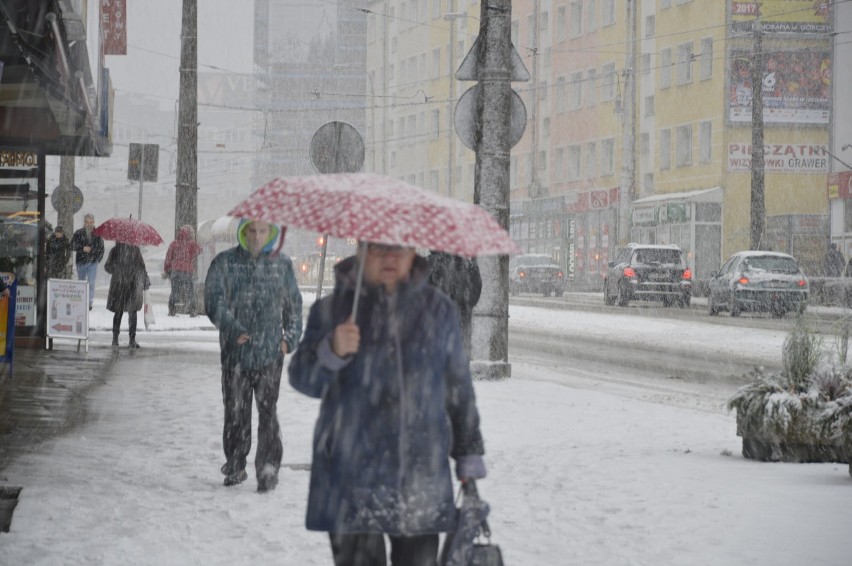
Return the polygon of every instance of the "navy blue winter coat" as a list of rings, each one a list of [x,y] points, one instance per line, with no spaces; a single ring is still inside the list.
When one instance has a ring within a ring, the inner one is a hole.
[[[260,369],[279,359],[282,340],[286,340],[289,352],[293,351],[298,343],[302,328],[302,302],[291,261],[286,255],[271,252],[272,244],[279,231],[276,226],[268,247],[255,259],[246,248],[242,231],[246,228],[244,223],[240,227],[240,245],[220,253],[212,261],[205,281],[204,296],[205,312],[220,332],[221,363],[225,367],[240,367],[247,370]],[[235,342],[241,334],[251,335],[251,340],[241,346]]]
[[[399,285],[395,299],[389,299],[382,287],[364,286],[356,322],[362,335],[358,353],[343,359],[334,355],[330,348],[333,329],[350,316],[354,296],[355,258],[349,258],[336,266],[337,283],[333,294],[312,305],[305,334],[289,366],[289,381],[296,390],[322,400],[313,440],[313,459],[306,524],[308,529],[341,533],[384,533],[406,536],[452,530],[456,521],[449,459],[484,453],[468,360],[463,349],[457,308],[445,294],[427,284],[428,266],[424,258],[416,257],[410,281]]]

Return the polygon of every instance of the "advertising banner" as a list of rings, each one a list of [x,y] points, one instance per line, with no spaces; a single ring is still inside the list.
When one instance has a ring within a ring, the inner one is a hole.
[[[47,286],[47,337],[52,338],[88,339],[88,281],[49,279]]]
[[[764,170],[768,173],[827,174],[829,169],[828,148],[826,144],[765,144],[764,149]],[[747,143],[729,143],[728,148],[728,172],[750,172],[752,145]]]
[[[731,24],[734,32],[752,32],[756,18],[760,18],[762,29],[765,33],[822,34],[832,31],[830,5],[829,0],[775,0],[741,1],[731,0]]]
[[[10,299],[6,297],[0,297],[0,358],[4,358],[7,353],[7,338],[9,335],[10,326],[9,322],[10,304]],[[6,286],[11,287],[14,280],[14,274],[4,272],[0,274],[3,279]]]
[[[101,0],[101,25],[103,48],[104,55],[127,55],[126,0]]]
[[[831,99],[831,78],[832,74],[830,52],[823,50],[772,51],[766,54],[762,89],[764,123],[813,124],[828,124],[830,119]],[[752,53],[746,50],[735,50],[730,53],[731,61],[729,83],[729,120],[734,123],[751,123],[752,92],[751,75]]]

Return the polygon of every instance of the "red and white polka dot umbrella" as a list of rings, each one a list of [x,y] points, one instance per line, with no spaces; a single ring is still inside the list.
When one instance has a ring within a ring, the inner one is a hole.
[[[250,218],[327,234],[340,238],[354,238],[364,241],[431,249],[470,257],[484,255],[520,253],[520,249],[490,213],[479,206],[444,197],[393,178],[374,174],[352,173],[277,178],[258,189],[229,213],[230,216]]]

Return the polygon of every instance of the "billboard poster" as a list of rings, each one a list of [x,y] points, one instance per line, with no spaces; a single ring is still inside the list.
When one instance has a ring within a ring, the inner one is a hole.
[[[104,55],[127,55],[127,48],[126,9],[126,0],[101,0],[101,27],[103,50]]]
[[[764,144],[764,168],[767,173],[828,174],[829,169],[828,146],[824,144]],[[727,158],[729,172],[750,172],[752,147],[751,143],[729,143]]]
[[[765,55],[765,67],[763,75],[762,91],[764,123],[809,124],[828,124],[830,119],[831,99],[831,78],[832,74],[830,53],[826,50],[771,51]],[[731,59],[729,83],[729,120],[733,123],[751,123],[752,95],[751,72],[752,52],[733,49],[730,54]]]
[[[742,1],[731,0],[731,24],[733,32],[752,32],[755,20],[759,17],[761,22],[763,32],[767,33],[810,34],[824,34],[832,31],[830,3],[828,0],[776,0]]]
[[[88,283],[84,280],[71,280],[49,279],[47,286],[47,337],[54,338],[88,339]]]

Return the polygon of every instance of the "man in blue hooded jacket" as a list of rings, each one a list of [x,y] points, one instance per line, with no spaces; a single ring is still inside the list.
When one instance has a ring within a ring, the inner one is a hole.
[[[273,245],[281,232],[277,226],[262,221],[242,221],[238,229],[239,246],[218,254],[211,263],[205,283],[204,302],[207,315],[220,331],[223,400],[225,409],[223,444],[226,460],[220,471],[225,475],[224,486],[237,485],[247,478],[246,462],[251,446],[252,394],[258,411],[258,440],[255,462],[258,491],[268,491],[275,488],[283,451],[276,411],[284,356],[295,349],[301,335],[302,323],[302,298],[297,285],[291,261],[286,255],[273,251]]]

